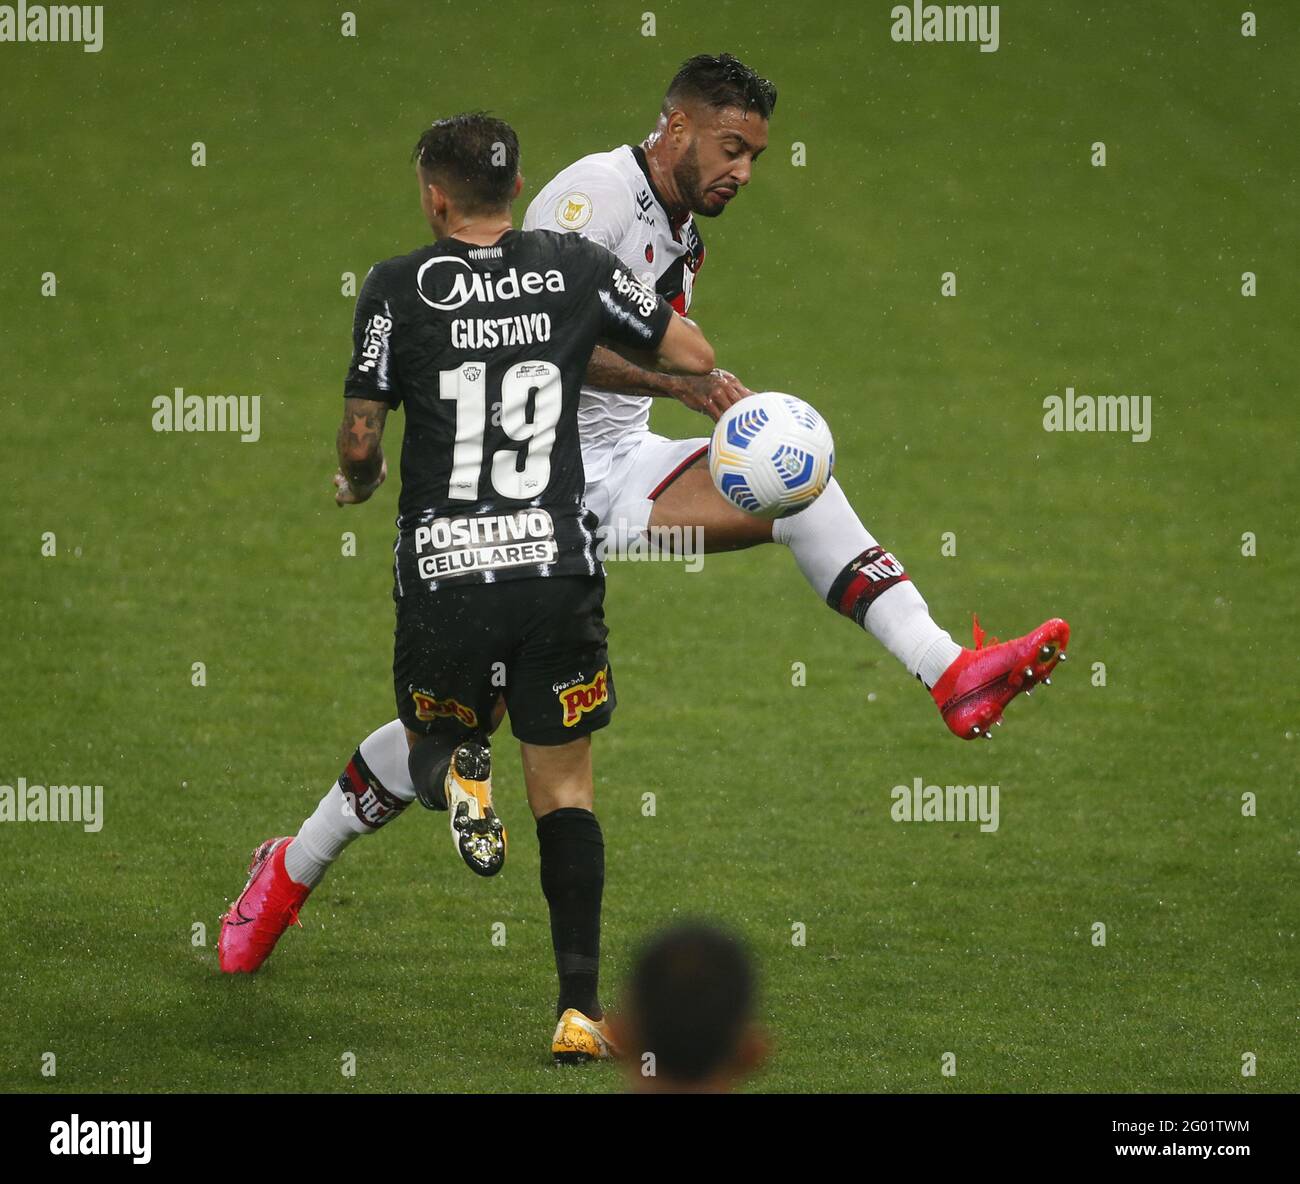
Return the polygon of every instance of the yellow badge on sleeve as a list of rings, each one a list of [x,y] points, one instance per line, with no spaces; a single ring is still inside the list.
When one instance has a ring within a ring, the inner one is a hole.
[[[592,213],[592,201],[585,193],[574,191],[561,198],[556,207],[555,217],[558,224],[568,230],[578,230],[585,226],[590,220]]]

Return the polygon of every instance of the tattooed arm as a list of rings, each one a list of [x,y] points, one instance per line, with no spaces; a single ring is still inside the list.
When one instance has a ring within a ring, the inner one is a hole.
[[[337,436],[339,467],[334,479],[336,490],[335,500],[340,505],[361,503],[368,499],[384,480],[387,470],[381,442],[388,409],[387,403],[348,396],[345,400],[344,414]]]
[[[673,374],[646,368],[639,361],[652,361],[649,355],[641,354],[637,362],[604,345],[596,345],[588,365],[584,383],[602,390],[655,397],[672,397],[716,420],[729,406],[750,392],[730,373],[716,369],[707,374]]]

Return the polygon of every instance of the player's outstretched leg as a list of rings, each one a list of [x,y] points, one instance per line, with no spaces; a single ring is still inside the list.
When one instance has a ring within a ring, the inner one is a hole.
[[[963,649],[930,618],[927,605],[900,562],[873,539],[859,520],[834,480],[820,498],[804,512],[774,523],[774,539],[789,545],[804,575],[832,607],[874,635],[931,693],[948,728],[964,739],[990,736],[989,728],[1001,723],[1002,712],[1014,696],[1047,679],[1068,642],[1069,630],[1065,622],[1054,618],[1023,637],[986,649],[976,622],[976,649]],[[845,562],[845,555],[861,544],[862,549]]]
[[[287,928],[296,921],[305,900],[343,849],[360,835],[374,832],[398,814],[416,797],[407,772],[405,730],[400,721],[391,721],[366,738],[348,763],[345,770],[295,836],[268,839],[255,850],[245,890],[222,919],[218,948],[220,968],[225,973],[254,972],[261,966]]]
[[[834,478],[817,500],[802,512],[770,523],[742,512],[719,495],[705,466],[699,459],[647,502],[623,498],[615,510],[636,525],[639,505],[652,505],[647,518],[651,528],[694,527],[702,531],[705,551],[726,551],[772,541],[788,546],[802,574],[820,598],[868,632],[929,689],[963,651],[930,616],[926,603],[896,559],[879,545],[860,520]]]
[[[1002,712],[1018,693],[1030,694],[1037,683],[1050,684],[1050,674],[1058,662],[1065,659],[1070,633],[1068,623],[1058,618],[1048,620],[1030,633],[1007,642],[984,645],[984,634],[976,618],[974,624],[974,649],[965,649],[930,691],[949,729],[964,739],[991,738],[991,727],[1002,724]]]
[[[803,512],[773,523],[773,539],[789,547],[804,577],[829,606],[871,634],[927,688],[933,686],[961,652],[961,647],[930,616],[927,604],[898,560],[876,541],[861,522],[837,482],[833,479],[820,497]]]

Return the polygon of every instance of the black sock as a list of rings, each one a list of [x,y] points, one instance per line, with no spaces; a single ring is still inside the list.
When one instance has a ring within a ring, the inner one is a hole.
[[[551,927],[559,984],[557,1019],[566,1008],[576,1008],[592,1019],[601,1019],[598,986],[601,900],[604,880],[604,842],[600,824],[592,812],[579,808],[560,808],[537,820],[541,886],[550,910]]]
[[[410,751],[408,758],[408,769],[419,801],[428,809],[445,811],[449,808],[445,795],[444,784],[451,757],[459,741],[438,735],[422,737]]]

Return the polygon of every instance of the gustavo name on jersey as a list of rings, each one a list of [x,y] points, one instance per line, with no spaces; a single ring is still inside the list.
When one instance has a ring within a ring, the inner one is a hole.
[[[426,581],[465,573],[523,565],[555,562],[558,552],[553,521],[549,513],[540,509],[530,509],[508,514],[438,518],[415,529],[414,538],[419,577]]]
[[[465,350],[484,350],[549,341],[553,332],[549,313],[542,312],[495,318],[458,318],[451,322],[451,341],[453,348]]]

